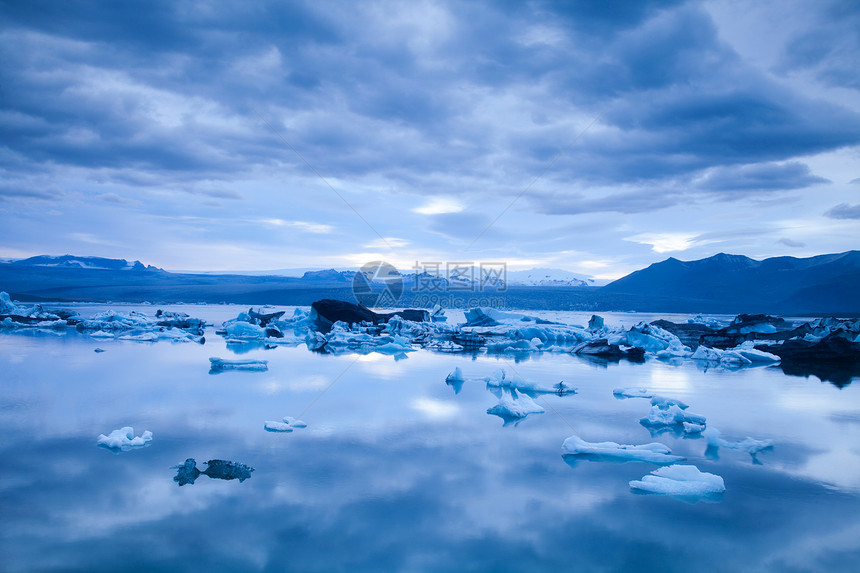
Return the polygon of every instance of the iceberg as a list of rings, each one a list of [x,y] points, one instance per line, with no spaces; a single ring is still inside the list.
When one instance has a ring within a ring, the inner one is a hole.
[[[517,424],[523,419],[532,414],[541,413],[546,411],[527,395],[520,394],[514,389],[502,388],[498,404],[488,409],[487,413],[502,418],[506,426],[512,423]]]
[[[264,423],[264,427],[267,431],[274,432],[291,432],[295,429],[307,428],[307,424],[300,420],[296,420],[295,418],[287,416],[287,417],[282,418],[282,421],[267,421]]]
[[[684,422],[701,425],[706,425],[706,417],[687,412],[676,404],[672,404],[662,408],[659,404],[652,406],[649,415],[641,420],[642,424],[648,426],[670,426],[683,424]]]
[[[485,379],[488,388],[503,388],[517,391],[533,397],[539,394],[555,394],[560,395],[577,394],[577,389],[567,385],[562,381],[550,387],[544,387],[532,381],[527,381],[515,374],[509,377],[506,374],[504,370],[500,369]]]
[[[122,451],[127,451],[146,446],[152,441],[152,432],[148,430],[144,431],[140,436],[134,436],[134,432],[133,427],[122,427],[124,428],[113,430],[109,435],[100,434],[97,439],[97,445],[104,448],[117,452]]]
[[[229,370],[254,371],[268,371],[268,361],[264,360],[226,360],[216,357],[210,357],[210,374],[214,374]]]
[[[755,341],[747,341],[732,349],[724,349],[710,348],[703,345],[699,346],[690,358],[699,361],[704,361],[720,363],[725,366],[746,366],[756,363],[775,363],[780,361],[780,357],[776,355],[754,348]]]
[[[643,398],[650,399],[655,395],[645,387],[629,387],[627,388],[617,388],[613,390],[613,394],[617,399],[634,398]]]
[[[656,469],[649,475],[644,476],[641,480],[635,480],[628,482],[631,488],[638,491],[656,494],[690,497],[705,497],[725,493],[725,487],[723,479],[718,475],[702,472],[695,466],[689,465],[673,465]]]
[[[658,464],[672,464],[685,459],[681,456],[671,455],[671,449],[660,443],[650,443],[642,445],[623,445],[613,442],[606,442],[592,443],[586,442],[577,436],[572,436],[563,441],[562,448],[564,455],[572,455],[595,461],[640,461]]]

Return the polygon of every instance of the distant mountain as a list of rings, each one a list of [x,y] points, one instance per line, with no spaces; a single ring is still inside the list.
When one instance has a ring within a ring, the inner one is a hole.
[[[708,307],[732,305],[733,312],[758,312],[807,314],[857,312],[860,307],[860,251],[849,251],[844,253],[823,255],[808,258],[778,257],[758,261],[744,256],[721,253],[708,258],[687,262],[671,258],[621,278],[602,288],[603,293],[638,295],[673,298],[679,301],[701,301],[702,305]]]
[[[535,286],[599,286],[601,282],[588,275],[576,273],[559,269],[545,268],[536,268],[522,271],[507,271],[507,280],[509,285]]]
[[[146,266],[137,260],[130,262],[125,259],[115,259],[96,257],[80,257],[71,255],[55,256],[42,255],[19,260],[11,261],[7,264],[18,266],[41,267],[54,267],[99,270],[119,270],[140,271],[144,270],[159,271],[163,270],[153,266]]]
[[[462,308],[490,300],[510,308],[590,311],[633,311],[659,313],[706,313],[719,314],[764,313],[788,315],[860,315],[860,250],[845,253],[806,258],[781,257],[757,261],[744,256],[721,254],[705,259],[686,262],[671,258],[601,287],[583,287],[581,278],[540,269],[508,273],[508,289],[500,290],[476,283],[480,275],[450,281],[434,274],[403,274],[403,294],[398,305],[426,304],[426,293],[439,294],[452,307]],[[37,257],[0,264],[0,289],[20,301],[72,301],[179,302],[306,305],[325,297],[354,301],[353,282],[357,271],[310,270],[300,277],[238,274],[196,274],[169,272],[133,261],[67,255],[63,257]]]

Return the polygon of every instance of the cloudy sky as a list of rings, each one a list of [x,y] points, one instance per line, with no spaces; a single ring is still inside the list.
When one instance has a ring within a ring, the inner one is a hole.
[[[169,269],[234,270],[355,266],[379,258],[408,269],[417,261],[507,261],[511,268],[552,267],[614,278],[672,255],[686,261],[725,251],[760,258],[782,255],[803,256],[860,248],[860,5],[853,1],[821,1],[489,2],[60,2],[0,1],[0,258],[66,253],[135,259]]]

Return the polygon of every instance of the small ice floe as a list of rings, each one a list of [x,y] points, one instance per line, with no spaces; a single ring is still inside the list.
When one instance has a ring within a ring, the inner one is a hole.
[[[122,427],[124,428],[113,430],[109,435],[100,434],[97,439],[97,445],[115,452],[124,451],[128,451],[146,446],[152,441],[152,432],[148,430],[144,431],[140,436],[134,436],[134,432],[133,427]]]
[[[732,349],[725,350],[703,346],[699,346],[690,358],[694,360],[719,363],[724,366],[733,367],[739,367],[748,366],[756,364],[765,364],[779,362],[780,357],[770,353],[755,349],[753,341],[748,341]]]
[[[617,399],[636,398],[643,398],[650,399],[655,395],[645,387],[628,387],[626,388],[617,388],[613,390],[613,394]]]
[[[268,371],[268,361],[262,360],[226,360],[216,357],[210,357],[210,374],[215,374],[229,370],[254,371]]]
[[[648,426],[669,426],[680,425],[686,422],[701,425],[706,425],[706,417],[687,412],[677,404],[673,403],[666,406],[659,405],[653,405],[648,416],[641,419],[642,424]]]
[[[629,461],[640,461],[658,464],[672,464],[684,460],[683,456],[671,455],[671,449],[660,443],[652,443],[641,445],[624,445],[613,442],[606,442],[592,443],[586,442],[577,436],[571,436],[564,441],[562,445],[563,455],[596,461],[624,462]]]
[[[450,386],[455,390],[455,394],[459,394],[465,382],[464,376],[460,367],[456,367],[446,378],[446,384]]]
[[[707,445],[706,455],[713,459],[718,459],[718,452],[719,448],[724,448],[744,451],[749,453],[755,463],[759,463],[756,456],[763,451],[773,449],[773,441],[768,439],[764,440],[758,440],[748,437],[740,441],[728,441],[722,438],[719,430],[715,428],[708,428],[701,433],[707,439]]]
[[[523,419],[532,414],[541,413],[546,411],[527,395],[519,393],[514,389],[502,388],[499,398],[499,402],[494,406],[488,409],[487,413],[502,418],[505,426],[512,424],[517,425]]]
[[[207,469],[201,472],[196,466],[196,462],[194,458],[188,458],[183,464],[171,467],[171,469],[176,469],[177,473],[173,479],[180,486],[190,484],[194,484],[197,478],[201,475],[205,475],[210,478],[215,479],[230,480],[237,479],[241,482],[251,477],[251,472],[256,471],[252,468],[242,463],[216,459],[207,461]]]
[[[503,388],[517,391],[528,396],[534,397],[540,394],[555,394],[560,395],[577,394],[577,389],[571,386],[567,385],[562,381],[550,387],[542,386],[533,381],[528,381],[515,374],[507,376],[504,370],[500,369],[484,379],[488,388]]]
[[[695,466],[688,465],[674,465],[659,468],[639,480],[629,481],[630,488],[640,492],[692,498],[699,498],[716,497],[725,492],[724,480],[718,475],[702,472]]]
[[[651,403],[652,407],[656,406],[662,409],[666,409],[672,406],[676,406],[682,410],[686,410],[689,406],[685,403],[680,400],[673,398],[667,397],[660,395],[653,395],[651,398]]]
[[[287,416],[281,419],[284,421],[266,421],[264,425],[265,430],[271,432],[291,432],[295,429],[307,428],[307,424],[300,420],[296,420],[295,418]]]

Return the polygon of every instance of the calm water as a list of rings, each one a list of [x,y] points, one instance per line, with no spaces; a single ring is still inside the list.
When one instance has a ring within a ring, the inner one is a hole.
[[[269,372],[208,374],[209,356],[236,356],[210,328],[205,345],[93,340],[79,335],[0,334],[0,564],[4,571],[202,571],[857,571],[860,549],[860,381],[841,389],[812,377],[789,377],[776,367],[731,372],[662,363],[598,365],[567,355],[546,354],[522,360],[415,352],[400,360],[380,355],[320,355],[303,348],[245,348],[241,357],[268,359]],[[663,442],[700,469],[723,476],[727,490],[721,501],[693,503],[670,497],[633,494],[627,484],[657,468],[641,462],[618,464],[585,461],[570,466],[561,455],[561,443],[575,432],[588,441]],[[706,456],[704,440],[652,434],[638,422],[650,406],[642,399],[616,400],[612,388],[640,385],[687,402],[727,439],[772,438],[775,449],[758,454],[758,464],[745,452],[720,449],[718,459]],[[501,367],[550,386],[560,380],[579,388],[579,395],[545,397],[545,411],[510,427],[485,411],[498,401],[481,383],[467,383],[458,395],[443,380],[456,365],[468,376],[484,376]],[[194,485],[177,486],[172,467],[188,458],[237,460],[257,470],[244,482],[199,478]],[[117,455],[95,446],[96,436],[127,425],[155,434],[151,446]],[[309,427],[286,434],[266,433],[263,421],[301,415]],[[189,307],[188,313],[219,322],[238,313],[236,307]],[[608,323],[635,323],[644,315],[606,315]],[[588,315],[552,313],[583,324]]]

